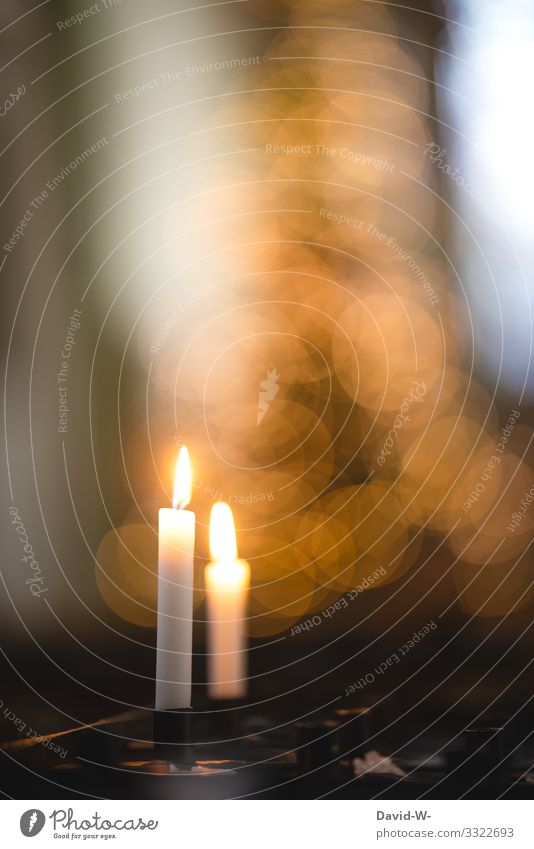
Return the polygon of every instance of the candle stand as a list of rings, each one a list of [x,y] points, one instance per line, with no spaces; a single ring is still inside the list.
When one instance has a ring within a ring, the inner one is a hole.
[[[213,704],[206,700],[193,710],[167,710],[139,709],[37,738],[19,737],[2,744],[0,767],[9,776],[12,798],[83,798],[196,799],[271,798],[288,799],[331,798],[342,799],[409,799],[492,798],[534,799],[534,782],[530,772],[534,761],[534,737],[521,726],[510,745],[499,726],[471,727],[461,736],[436,729],[418,744],[375,738],[371,711],[358,706],[321,712],[293,722],[255,703]],[[372,751],[390,754],[406,774],[354,773],[353,757],[364,759]],[[417,740],[417,728],[410,739]]]

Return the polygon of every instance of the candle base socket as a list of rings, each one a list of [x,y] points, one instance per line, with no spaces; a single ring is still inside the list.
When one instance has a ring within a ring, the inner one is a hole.
[[[186,709],[154,709],[153,714],[153,733],[155,753],[163,759],[191,768],[196,762],[195,740],[194,733],[194,713],[192,708]]]
[[[245,698],[221,698],[217,699],[210,696],[207,702],[210,709],[214,711],[227,712],[243,708],[248,706],[248,700]]]
[[[245,709],[248,703],[245,699],[222,699],[216,700],[210,699],[209,704],[210,713],[209,717],[210,723],[211,733],[217,741],[221,742],[233,737],[243,737],[246,733],[246,727],[247,712]]]

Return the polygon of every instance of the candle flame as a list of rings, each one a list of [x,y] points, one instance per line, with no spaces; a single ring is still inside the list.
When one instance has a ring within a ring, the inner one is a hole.
[[[177,509],[185,509],[191,498],[191,469],[188,451],[186,446],[182,446],[179,452],[177,461],[174,481],[173,502],[173,507]]]
[[[234,522],[231,508],[227,503],[219,502],[212,506],[210,521],[210,550],[212,559],[216,561],[226,562],[235,560],[237,556],[237,547]]]

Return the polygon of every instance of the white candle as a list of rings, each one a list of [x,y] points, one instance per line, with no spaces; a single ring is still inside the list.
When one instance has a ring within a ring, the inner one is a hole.
[[[163,508],[159,510],[158,562],[158,608],[157,631],[156,686],[155,709],[172,709],[189,708],[191,703],[192,635],[193,605],[193,569],[195,526],[195,514],[184,509],[190,500],[191,490],[191,472],[187,449],[183,446],[180,450],[177,462],[174,485],[173,508]]]
[[[250,566],[246,561],[238,560],[234,523],[231,508],[225,503],[216,503],[212,509],[210,523],[210,549],[212,560],[207,566],[205,571],[208,617],[208,692],[212,699],[235,699],[244,697],[247,690],[247,660],[245,636],[245,621],[248,590],[250,578]]]

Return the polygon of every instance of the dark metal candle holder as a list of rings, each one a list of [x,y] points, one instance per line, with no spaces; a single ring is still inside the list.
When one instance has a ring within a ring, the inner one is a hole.
[[[337,709],[334,714],[335,719],[339,722],[339,754],[341,759],[352,760],[356,758],[363,758],[367,752],[376,746],[371,745],[372,733],[372,716],[369,707],[358,707],[360,708]]]
[[[337,754],[337,745],[336,734],[339,725],[335,720],[323,719],[296,721],[295,726],[297,741],[296,753],[298,774],[303,775],[320,769],[329,768],[335,765]]]
[[[243,735],[243,725],[247,703],[245,699],[226,699],[222,700],[210,700],[207,705],[209,712],[210,722],[215,731],[220,734],[221,739]]]

